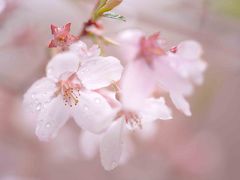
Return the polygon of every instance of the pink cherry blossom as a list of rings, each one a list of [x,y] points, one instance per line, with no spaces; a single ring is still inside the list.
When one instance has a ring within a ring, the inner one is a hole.
[[[169,108],[165,105],[165,101],[162,97],[157,99],[153,98],[149,98],[145,100],[141,107],[137,106],[133,109],[134,108],[129,108],[128,102],[132,101],[127,101],[121,102],[122,96],[127,93],[122,93],[120,97],[120,101],[116,102],[120,105],[115,109],[116,115],[112,124],[104,134],[102,140],[100,144],[100,150],[101,160],[103,167],[107,170],[111,170],[118,166],[122,153],[122,149],[123,143],[126,137],[126,130],[128,129],[133,130],[137,128],[144,128],[146,123],[150,123],[158,119],[167,120],[172,118],[171,112]],[[126,88],[122,88],[122,92]]]
[[[78,38],[70,34],[70,30],[71,24],[70,22],[62,27],[58,27],[54,25],[51,25],[51,32],[53,36],[53,40],[49,43],[49,48],[58,47],[65,48],[74,43],[77,39]]]
[[[33,114],[37,120],[36,134],[40,140],[48,140],[55,137],[60,129],[70,117],[73,117],[78,125],[84,129],[96,133],[103,131],[107,127],[111,120],[109,117],[112,113],[111,108],[106,99],[98,93],[93,91],[108,86],[114,81],[118,81],[121,77],[122,67],[118,59],[112,57],[92,56],[88,58],[84,57],[84,61],[80,60],[80,56],[71,51],[55,55],[48,64],[46,70],[46,76],[35,82],[24,95],[24,104],[28,112],[33,112]]]
[[[172,100],[176,107],[187,115],[191,115],[190,107],[185,98],[193,92],[193,83],[197,84],[201,84],[203,80],[203,74],[207,64],[201,60],[202,49],[198,42],[194,41],[184,41],[177,46],[169,50],[165,50],[164,45],[163,47],[164,41],[160,37],[159,32],[148,37],[146,37],[142,31],[134,29],[136,30],[126,30],[119,35],[119,40],[122,44],[120,50],[125,63],[127,64],[122,82],[124,88],[126,88],[123,92],[127,93],[123,97],[123,102],[128,101],[132,101],[129,104],[130,108],[141,104],[145,99],[151,95],[156,88],[159,88],[169,93]],[[128,98],[131,94],[131,99]],[[125,100],[124,97],[127,97]]]

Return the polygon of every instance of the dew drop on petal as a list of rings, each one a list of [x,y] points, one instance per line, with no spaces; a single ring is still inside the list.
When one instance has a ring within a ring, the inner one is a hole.
[[[117,163],[114,161],[111,166],[112,170],[113,169],[117,166]]]
[[[50,128],[51,126],[50,122],[49,124],[48,122],[46,125],[47,128]]]
[[[37,111],[40,111],[41,109],[41,104],[39,103],[36,108]]]
[[[89,110],[88,106],[84,106],[84,110],[87,111]]]
[[[47,73],[51,73],[53,69],[51,67],[47,69]]]
[[[35,94],[33,94],[31,95],[32,99],[35,99]]]
[[[100,103],[100,99],[98,98],[96,98],[95,101],[98,105]]]

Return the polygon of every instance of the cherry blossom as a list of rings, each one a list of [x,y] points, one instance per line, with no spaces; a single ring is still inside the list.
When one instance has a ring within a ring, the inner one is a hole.
[[[166,106],[164,98],[160,97],[161,98],[150,98],[146,99],[144,103],[140,106],[136,106],[135,108],[129,108],[128,102],[132,101],[126,101],[122,102],[121,100],[126,93],[123,93],[124,87],[121,92],[117,92],[120,98],[118,102],[115,98],[115,102],[119,105],[115,109],[116,114],[113,121],[111,125],[104,134],[100,144],[100,150],[101,160],[103,167],[107,170],[111,170],[118,166],[120,159],[121,159],[123,142],[125,141],[127,129],[132,130],[139,128],[144,129],[145,124],[150,123],[158,119],[167,120],[171,119],[172,117],[170,109]],[[132,98],[129,95],[128,99]],[[136,92],[131,92],[134,93]]]
[[[48,140],[55,137],[60,129],[70,117],[73,117],[77,124],[84,129],[96,133],[103,131],[107,127],[110,122],[109,120],[112,113],[111,107],[103,96],[94,91],[101,88],[109,86],[113,81],[117,81],[121,78],[122,67],[118,59],[113,57],[91,56],[89,58],[83,57],[84,61],[82,61],[79,55],[71,51],[66,52],[55,55],[48,64],[46,70],[46,76],[36,81],[24,95],[24,104],[28,112],[32,112],[37,121],[36,135],[38,136],[40,140]]]
[[[136,30],[127,30],[121,33],[118,38],[121,44],[120,51],[125,64],[127,64],[122,82],[124,85],[125,90],[122,91],[128,94],[122,97],[128,97],[132,91],[137,92],[131,95],[131,99],[123,99],[123,102],[130,101],[129,106],[133,106],[140,105],[145,99],[151,95],[156,88],[159,88],[169,93],[172,100],[176,107],[190,117],[191,113],[189,104],[186,100],[185,97],[193,93],[193,83],[200,84],[203,80],[203,73],[206,68],[206,63],[201,59],[202,49],[199,43],[195,41],[184,41],[177,46],[169,50],[165,50],[164,45],[164,40],[160,39],[160,34],[156,33],[148,37],[147,38],[142,31],[134,29]]]
[[[77,37],[74,36],[70,34],[70,30],[71,24],[70,22],[62,27],[58,27],[54,25],[51,25],[51,32],[53,36],[53,40],[49,43],[49,48],[58,47],[66,48],[67,47],[73,43],[77,40]]]

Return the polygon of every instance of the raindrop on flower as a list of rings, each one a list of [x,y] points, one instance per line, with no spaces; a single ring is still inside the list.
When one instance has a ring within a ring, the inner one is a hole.
[[[87,111],[89,110],[88,106],[84,106],[84,110]]]
[[[117,165],[118,164],[114,161],[111,166],[112,166],[112,169],[116,167]]]
[[[95,101],[98,105],[100,103],[100,99],[98,98],[96,98]]]
[[[32,99],[35,99],[35,94],[33,94],[31,95]]]
[[[41,109],[41,104],[39,103],[36,108],[37,111],[40,111]]]
[[[51,73],[53,69],[52,68],[48,68],[47,71],[47,73]]]
[[[51,126],[50,122],[49,124],[48,122],[46,125],[47,128],[50,128]]]

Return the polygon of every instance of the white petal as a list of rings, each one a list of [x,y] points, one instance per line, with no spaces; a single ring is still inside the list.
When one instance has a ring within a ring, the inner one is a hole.
[[[97,45],[93,45],[92,47],[88,49],[87,45],[83,42],[81,41],[79,41],[73,44],[69,47],[70,51],[78,55],[80,59],[81,63],[82,63],[90,57],[99,56],[100,54],[100,50],[98,46]]]
[[[108,103],[105,98],[97,93],[93,92],[88,92],[84,91],[86,92],[80,92],[79,102],[76,106],[71,108],[72,115],[74,118],[77,124],[85,130],[87,130],[94,133],[99,133],[106,129],[109,125],[113,119],[116,113],[117,112],[113,111]]]
[[[194,60],[199,58],[202,55],[203,51],[201,46],[198,42],[190,40],[182,42],[178,45],[177,50],[177,54],[181,56],[182,57]]]
[[[73,53],[69,52],[63,52],[65,53],[60,53],[53,57],[49,63],[48,64],[46,69],[47,73],[47,77],[56,80],[54,79],[59,79],[59,78],[63,73],[70,72],[76,72],[78,69],[80,61],[77,55]]]
[[[177,71],[175,67],[171,67],[175,64],[171,64],[172,57],[164,56],[158,59],[155,59],[154,63],[155,73],[156,73],[155,76],[157,77],[161,87],[167,91],[170,92],[176,92],[180,94],[188,95],[192,93],[193,91],[193,87],[189,80],[182,77],[182,75]]]
[[[40,111],[42,112],[39,113],[36,131],[36,134],[40,140],[45,141],[47,141],[55,137],[56,137],[57,134],[60,128],[65,124],[69,117],[69,113],[66,107],[65,107],[61,96],[59,96],[55,98],[48,104],[47,104],[45,108]]]
[[[95,157],[93,156],[96,156],[98,152],[98,146],[100,142],[100,139],[101,135],[94,134],[87,131],[83,131],[80,136],[79,140],[79,144],[82,152],[84,156],[88,159],[91,159]]]
[[[207,66],[207,63],[199,59],[198,61],[193,61],[195,62],[191,64],[193,65],[189,65],[189,72],[191,77],[190,77],[195,84],[200,85],[203,83],[203,79],[204,79],[203,75],[205,70],[206,70]]]
[[[158,119],[165,120],[167,120],[172,119],[172,115],[171,111],[165,103],[165,102],[164,98],[160,98],[156,99],[154,98],[150,98],[149,100],[148,98],[143,106],[143,108],[139,113],[139,114],[142,119],[142,123],[146,123],[151,122]]]
[[[199,85],[202,83],[203,79],[203,74],[207,67],[207,63],[198,57],[195,57],[191,59],[184,57],[178,54],[168,54],[172,57],[168,59],[170,61],[172,66],[171,67],[175,69],[183,78],[188,79],[192,81],[196,84]]]
[[[142,105],[146,98],[150,96],[154,89],[156,83],[153,70],[148,66],[144,60],[140,59],[139,59],[128,64],[123,74],[121,82],[122,97],[122,101],[125,108],[132,110],[138,110]]]
[[[123,148],[120,160],[119,165],[123,165],[127,164],[127,163],[133,155],[135,150],[134,147],[133,141],[132,140],[130,136],[125,135],[124,138],[124,144],[122,146],[122,150]]]
[[[78,73],[78,75],[82,82],[84,86],[88,89],[99,89],[103,87],[105,87],[109,85],[114,81],[118,81],[120,79],[123,68],[119,60],[114,57],[102,57],[98,56],[100,57],[94,57],[92,58],[82,65]]]
[[[118,166],[121,157],[122,151],[122,145],[124,128],[125,122],[123,118],[119,118],[112,124],[104,135],[101,143],[100,144],[100,150],[101,162],[105,170],[111,170]]]
[[[122,61],[126,64],[134,60],[139,52],[140,41],[144,34],[143,32],[137,29],[133,29],[129,30],[126,30],[120,33],[118,36],[117,40],[121,45],[119,49],[120,56]]]
[[[44,105],[49,103],[53,97],[55,90],[56,92],[56,87],[55,83],[51,80],[47,78],[42,78],[38,80],[27,90],[27,91],[24,95],[23,103],[24,109],[25,110],[26,110],[27,115],[32,115],[30,114],[36,115],[40,112]]]
[[[101,52],[101,51],[98,45],[94,45],[90,47],[88,51],[88,57],[93,57],[100,56]]]
[[[186,116],[191,116],[190,106],[189,104],[184,97],[185,96],[183,96],[179,94],[174,93],[170,93],[171,100],[172,100],[177,109],[178,109],[183,112]]]
[[[145,35],[141,30],[137,29],[129,29],[131,30],[126,30],[121,32],[121,33],[118,34],[118,40],[123,43],[135,45],[137,46],[138,45],[141,38],[145,36]]]

